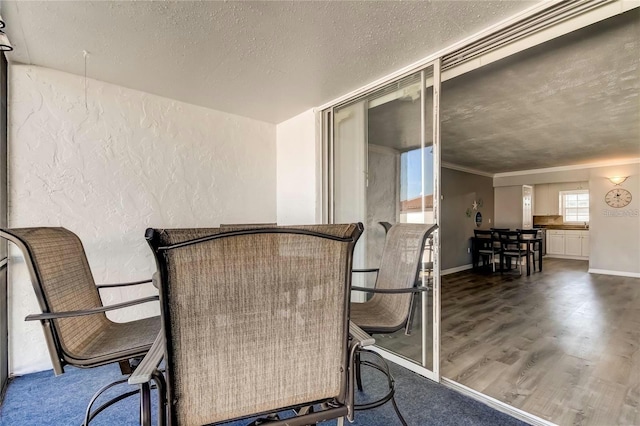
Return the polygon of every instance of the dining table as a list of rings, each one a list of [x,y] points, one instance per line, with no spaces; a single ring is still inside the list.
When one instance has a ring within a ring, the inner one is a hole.
[[[541,237],[535,236],[535,237],[527,235],[527,238],[519,237],[518,242],[526,246],[527,253],[533,252],[533,253],[537,254],[538,270],[542,272],[543,264],[543,246],[542,248],[543,240]],[[487,244],[487,238],[473,236],[471,239],[472,265],[474,269],[478,267],[480,262],[479,250]],[[531,275],[531,265],[530,258],[527,254],[526,259],[526,266],[527,276]],[[495,272],[505,272],[501,268],[497,268]],[[502,259],[500,261],[500,265],[504,265]],[[496,239],[491,241],[500,241]]]

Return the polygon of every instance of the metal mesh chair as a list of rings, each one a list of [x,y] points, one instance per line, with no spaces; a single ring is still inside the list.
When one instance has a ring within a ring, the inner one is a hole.
[[[352,287],[352,290],[362,291],[374,294],[369,300],[363,303],[351,303],[351,320],[366,332],[371,333],[392,333],[407,326],[410,315],[412,295],[429,289],[418,287],[418,279],[424,250],[427,239],[438,226],[431,224],[395,224],[388,230],[383,251],[380,267],[375,269],[356,270],[353,272],[376,272],[377,276],[374,288]]]
[[[26,320],[37,320],[41,322],[55,374],[63,374],[65,365],[87,368],[118,362],[124,375],[131,373],[130,359],[143,357],[151,346],[160,329],[160,316],[122,323],[115,323],[108,318],[104,312],[157,300],[158,295],[108,306],[102,306],[99,289],[148,283],[152,280],[115,284],[95,285],[81,241],[75,234],[64,228],[37,227],[39,228],[1,229],[0,236],[16,244],[23,254],[42,313],[27,316]],[[90,412],[94,397],[87,412],[86,424],[96,414],[115,400],[104,404],[94,412]]]
[[[349,295],[353,248],[362,230],[361,225],[351,224],[228,230],[213,230],[207,237],[195,229],[192,233],[195,239],[185,240],[185,229],[177,237],[174,230],[147,230],[147,238],[155,254],[160,274],[161,301],[165,347],[166,384],[170,424],[185,425],[219,424],[230,420],[268,415],[292,408],[298,417],[268,423],[275,425],[305,425],[351,415],[353,385],[350,379],[353,346],[349,344]],[[149,378],[140,365],[133,382],[141,383]],[[160,358],[148,357],[142,363],[156,365]]]
[[[429,287],[420,285],[419,275],[423,262],[423,255],[428,238],[438,226],[431,224],[398,224],[388,227],[387,233],[380,266],[376,269],[355,270],[352,272],[377,272],[375,288],[367,288],[352,286],[352,290],[374,293],[366,303],[351,303],[351,321],[368,334],[384,333],[392,333],[405,327],[405,332],[409,335],[416,302],[414,296],[421,292],[428,291]],[[358,389],[362,390],[360,366],[365,365],[378,369],[389,377],[389,392],[377,401],[361,406],[356,406],[356,410],[374,408],[390,401],[402,424],[406,423],[396,405],[394,397],[394,385],[384,361],[380,364],[361,361],[359,352],[356,356],[355,375]]]

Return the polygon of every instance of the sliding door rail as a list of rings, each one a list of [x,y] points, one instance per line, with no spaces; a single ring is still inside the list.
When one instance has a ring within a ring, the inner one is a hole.
[[[616,0],[572,0],[556,4],[527,18],[510,25],[494,33],[481,38],[474,42],[443,56],[442,70],[446,70],[454,67],[521,39],[528,37],[537,32],[554,26],[565,20],[615,1]]]

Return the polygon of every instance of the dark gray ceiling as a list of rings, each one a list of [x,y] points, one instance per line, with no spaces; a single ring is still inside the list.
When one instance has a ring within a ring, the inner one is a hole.
[[[634,10],[598,23],[444,82],[441,100],[441,121],[442,161],[490,173],[516,171],[640,157],[640,10]],[[371,109],[369,116],[369,142],[403,149],[419,146],[419,126],[420,102],[399,99]]]

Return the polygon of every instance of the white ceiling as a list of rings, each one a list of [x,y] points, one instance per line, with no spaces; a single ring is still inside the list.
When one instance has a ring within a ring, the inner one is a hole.
[[[179,1],[1,1],[1,12],[6,23],[6,32],[15,50],[7,55],[9,61],[41,66],[81,75],[85,73],[84,51],[89,52],[85,71],[88,77],[194,104],[276,124],[309,109],[323,104],[425,57],[534,5],[537,1],[440,1],[379,1],[205,1],[201,2]]]

